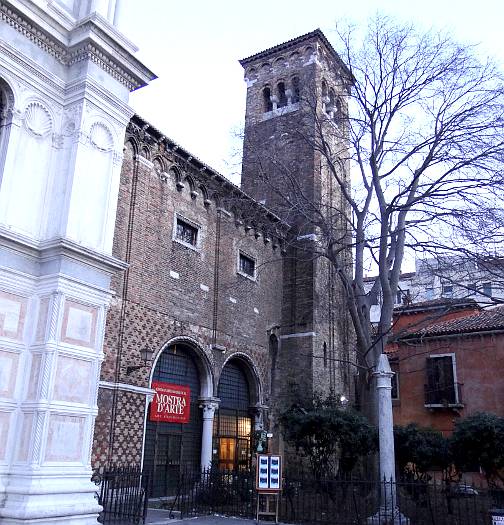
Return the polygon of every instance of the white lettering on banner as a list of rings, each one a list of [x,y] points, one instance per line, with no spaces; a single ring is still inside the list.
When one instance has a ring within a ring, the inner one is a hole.
[[[190,387],[159,382],[153,382],[152,387],[156,392],[151,405],[150,416],[150,421],[160,421],[184,423],[188,423],[189,419]]]

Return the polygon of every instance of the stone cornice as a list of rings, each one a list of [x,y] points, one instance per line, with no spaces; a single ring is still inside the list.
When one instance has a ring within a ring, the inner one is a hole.
[[[223,197],[234,195],[236,201],[244,210],[247,206],[257,218],[261,217],[264,224],[274,225],[278,230],[278,234],[283,238],[290,226],[265,206],[248,195],[238,186],[186,150],[138,115],[134,115],[127,128],[127,137],[134,137],[139,144],[146,144],[152,147],[161,143],[164,144],[164,151],[177,159],[179,167],[190,167],[192,171],[191,176],[205,185],[218,187]]]
[[[46,262],[53,259],[64,257],[75,260],[109,274],[125,270],[128,266],[128,264],[112,256],[100,253],[80,245],[73,241],[63,238],[58,238],[40,242],[34,240],[6,229],[0,226],[0,245],[42,262]]]
[[[152,396],[156,393],[154,389],[150,388],[142,387],[135,385],[123,383],[112,382],[104,381],[99,381],[99,387],[103,389],[118,390],[135,393],[141,394],[147,396]]]
[[[156,76],[120,44],[123,42],[117,42],[98,25],[101,17],[90,17],[73,29],[69,36],[69,41],[74,40],[74,44],[69,46],[45,30],[38,26],[28,17],[4,1],[0,0],[0,20],[8,24],[63,65],[70,66],[84,60],[91,61],[125,86],[131,91],[139,88],[145,85]],[[76,38],[72,39],[72,32]]]

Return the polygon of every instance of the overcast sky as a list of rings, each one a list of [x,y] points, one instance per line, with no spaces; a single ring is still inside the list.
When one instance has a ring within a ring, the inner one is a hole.
[[[131,105],[144,118],[197,157],[238,183],[236,159],[233,155],[239,145],[235,135],[243,124],[246,91],[239,59],[313,30],[319,26],[332,41],[336,21],[343,18],[362,24],[378,10],[401,21],[416,22],[420,27],[447,30],[464,43],[480,43],[482,51],[504,63],[504,2],[500,0],[421,0],[417,2],[401,0],[354,0],[345,2],[333,0],[252,0],[247,2],[239,0],[124,0],[126,9],[120,28],[140,49],[137,55],[159,78],[131,95]]]

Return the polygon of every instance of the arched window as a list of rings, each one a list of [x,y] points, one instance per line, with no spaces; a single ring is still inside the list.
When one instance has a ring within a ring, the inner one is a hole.
[[[334,120],[339,126],[343,121],[344,116],[343,113],[343,109],[341,101],[339,98],[337,98],[335,104],[334,116]]]
[[[284,82],[279,82],[277,86],[278,98],[278,107],[281,108],[286,106],[287,104],[287,100],[285,84]]]
[[[249,412],[250,406],[250,391],[248,381],[239,360],[230,360],[222,370],[218,387],[219,409],[214,419],[214,444],[213,449],[217,455],[213,458],[218,462],[219,468],[229,470],[247,470],[250,466],[251,454],[250,449],[251,445],[252,419]]]
[[[292,103],[296,103],[299,102],[300,98],[300,87],[299,78],[297,77],[293,77],[292,80]]]
[[[329,91],[329,101],[327,105],[326,106],[326,112],[329,114],[334,114],[335,108],[335,94],[333,89],[331,88]]]
[[[14,98],[10,88],[0,77],[0,185],[1,185],[9,137],[11,124],[12,124],[12,113]]]
[[[273,105],[271,99],[271,90],[268,86],[263,89],[263,96],[264,112],[268,112],[273,110]]]
[[[328,91],[327,84],[325,80],[322,80],[322,96],[323,102],[327,102],[326,101],[328,95]]]

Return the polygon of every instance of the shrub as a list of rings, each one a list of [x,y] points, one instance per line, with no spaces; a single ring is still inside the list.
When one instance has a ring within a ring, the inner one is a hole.
[[[351,409],[341,407],[331,396],[325,400],[315,399],[311,407],[307,409],[299,407],[294,407],[284,413],[281,418],[286,441],[295,447],[297,452],[308,459],[312,473],[317,480],[325,475],[338,472],[344,474],[351,472],[360,458],[375,451],[377,447],[377,434],[375,429],[363,415]]]

